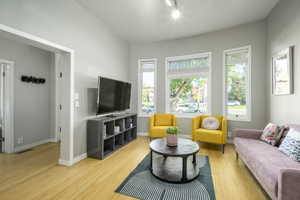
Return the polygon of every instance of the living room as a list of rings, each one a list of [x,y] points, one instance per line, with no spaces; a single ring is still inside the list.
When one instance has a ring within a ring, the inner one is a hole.
[[[300,2],[296,0],[269,0],[261,1],[233,0],[229,1],[207,0],[159,0],[107,1],[101,0],[31,1],[3,0],[0,4],[0,36],[3,44],[12,41],[58,55],[62,62],[57,74],[57,79],[62,88],[56,99],[55,119],[62,122],[55,128],[54,134],[61,134],[61,143],[55,143],[48,140],[30,147],[30,151],[19,152],[18,146],[12,144],[11,151],[0,153],[0,173],[3,184],[0,188],[0,199],[227,199],[264,199],[293,200],[300,199],[300,194],[296,187],[300,184],[299,94],[299,46]],[[0,79],[1,93],[1,138],[3,149],[18,138],[12,138],[17,119],[30,128],[44,126],[29,116],[32,111],[22,110],[27,113],[20,115],[14,110],[15,118],[11,117],[10,102],[23,102],[20,93],[15,89],[10,101],[5,99],[10,96],[5,76]],[[17,69],[25,66],[9,54],[16,51],[4,51],[2,46],[0,54],[1,73],[5,72],[8,59]],[[22,84],[20,74],[14,74],[15,84]],[[41,101],[48,104],[49,99]],[[30,101],[30,94],[25,98]]]

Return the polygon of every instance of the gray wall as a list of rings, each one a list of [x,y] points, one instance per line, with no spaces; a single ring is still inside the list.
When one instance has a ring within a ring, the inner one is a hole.
[[[268,18],[268,78],[267,82],[268,86],[269,106],[268,106],[270,115],[269,116],[269,120],[275,123],[285,124],[286,123],[296,123],[300,124],[300,108],[299,104],[300,100],[300,49],[299,51],[300,43],[300,0],[281,0],[273,10]],[[275,96],[271,94],[272,89],[271,84],[271,58],[273,54],[290,46],[295,46],[294,51],[294,95],[279,96]]]
[[[185,55],[203,52],[212,52],[212,114],[216,115],[223,113],[222,103],[223,105],[223,77],[222,62],[223,50],[248,45],[252,45],[252,118],[252,122],[239,122],[229,121],[230,129],[237,128],[262,128],[265,126],[267,117],[266,108],[266,103],[267,99],[265,82],[266,70],[266,21],[262,21],[244,25],[220,31],[183,39],[158,42],[154,43],[136,44],[131,45],[130,50],[131,79],[133,83],[133,109],[137,111],[137,102],[138,96],[137,92],[138,68],[138,59],[143,58],[158,58],[158,102],[157,109],[159,113],[164,113],[165,109],[165,57]],[[178,121],[179,126],[185,134],[191,134],[191,118],[180,118]],[[139,132],[147,132],[148,118],[139,117]]]
[[[54,137],[54,135],[50,132],[51,116],[51,100],[50,91],[53,84],[51,70],[52,58],[51,53],[34,47],[13,41],[4,38],[0,38],[0,59],[10,60],[15,62],[14,71],[14,95],[15,99],[14,106],[14,146],[17,147],[30,144]],[[32,84],[21,82],[20,78],[22,75],[26,75],[45,78],[47,82],[44,84]],[[23,137],[23,143],[18,144],[16,140],[20,137]]]
[[[86,152],[86,119],[90,117],[88,113],[87,96],[87,88],[93,88],[97,86],[97,76],[100,75],[122,80],[128,80],[128,66],[129,48],[127,43],[116,36],[96,17],[92,15],[85,9],[73,0],[53,0],[49,1],[45,0],[1,0],[0,13],[0,23],[46,39],[75,50],[75,92],[79,93],[80,108],[75,109],[74,134],[74,155],[77,156]]]

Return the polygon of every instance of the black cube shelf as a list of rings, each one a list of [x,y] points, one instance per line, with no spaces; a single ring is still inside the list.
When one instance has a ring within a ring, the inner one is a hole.
[[[137,114],[123,114],[118,116],[108,117],[104,117],[88,120],[87,127],[87,153],[88,157],[99,159],[103,159],[118,149],[127,144],[133,140],[137,138]],[[115,127],[119,127],[117,132],[115,132]]]

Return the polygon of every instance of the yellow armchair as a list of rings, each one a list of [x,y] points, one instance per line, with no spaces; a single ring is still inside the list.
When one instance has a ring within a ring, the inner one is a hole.
[[[171,114],[155,114],[151,116],[149,120],[149,137],[152,138],[159,138],[166,137],[166,131],[169,127],[176,126],[176,119],[175,115]]]
[[[192,138],[195,142],[196,141],[211,143],[218,144],[222,145],[222,151],[224,154],[225,145],[227,142],[227,120],[225,116],[214,116],[203,115],[193,118],[192,123]],[[218,119],[220,123],[219,129],[215,130],[210,130],[202,128],[202,120],[208,117],[214,117]]]

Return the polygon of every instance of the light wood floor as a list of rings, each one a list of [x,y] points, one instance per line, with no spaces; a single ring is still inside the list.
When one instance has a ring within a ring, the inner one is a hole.
[[[56,164],[58,159],[59,149],[57,144],[53,143],[42,145],[28,152],[10,155],[0,154],[0,200],[22,200],[33,199],[40,200],[57,199],[61,200],[82,199],[109,200],[121,200],[134,199],[113,192],[119,185],[137,165],[149,151],[148,146],[149,140],[143,136],[139,138],[121,149],[102,161],[88,158],[71,167],[66,167]],[[236,161],[234,151],[232,145],[227,145],[225,155],[221,153],[217,146],[205,144],[201,146],[200,154],[208,155],[211,163],[213,178],[217,200],[261,200],[268,199],[260,187],[241,161]]]

